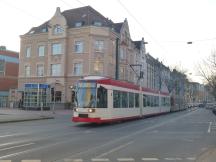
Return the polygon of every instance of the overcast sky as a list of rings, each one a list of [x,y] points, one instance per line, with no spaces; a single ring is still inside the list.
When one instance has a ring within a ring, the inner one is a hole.
[[[146,49],[153,57],[157,58],[169,67],[177,66],[191,73],[190,77],[193,81],[197,81],[201,82],[200,78],[197,76],[196,65],[211,54],[211,51],[216,49],[216,23],[215,19],[216,11],[216,0],[34,0],[20,0],[16,1],[12,0],[0,0],[0,18],[1,22],[0,33],[0,45],[6,45],[8,50],[19,51],[20,47],[20,40],[19,36],[29,31],[31,27],[38,26],[51,18],[55,14],[56,7],[60,7],[62,11],[87,5],[91,6],[105,16],[109,18],[114,22],[122,22],[126,17],[128,21],[130,30],[130,34],[133,40],[140,40],[143,36],[147,42]],[[186,43],[191,40],[193,44],[189,45]]]

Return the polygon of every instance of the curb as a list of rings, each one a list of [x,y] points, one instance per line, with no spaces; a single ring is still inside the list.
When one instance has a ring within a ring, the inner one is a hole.
[[[15,120],[11,119],[2,121],[0,121],[0,124],[5,123],[21,122],[28,121],[41,120],[54,119],[54,117],[41,117],[43,116],[37,118],[33,118],[19,119],[13,119]]]

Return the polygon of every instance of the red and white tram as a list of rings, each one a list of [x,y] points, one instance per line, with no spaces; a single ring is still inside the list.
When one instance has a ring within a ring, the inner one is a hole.
[[[165,93],[151,90],[146,88],[142,88],[139,86],[124,81],[114,80],[109,78],[93,76],[91,78],[90,76],[78,81],[77,86],[77,92],[76,96],[77,106],[74,110],[72,121],[75,122],[101,123],[105,123],[126,120],[138,118],[170,112],[170,98],[169,93]]]

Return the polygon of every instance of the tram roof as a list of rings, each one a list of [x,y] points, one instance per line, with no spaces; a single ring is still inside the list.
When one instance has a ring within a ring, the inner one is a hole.
[[[140,89],[145,92],[153,93],[158,94],[159,92],[159,90],[154,90],[150,88],[142,87],[139,86],[129,82],[120,80],[115,80],[111,78],[99,76],[87,76],[80,80],[82,81],[86,80],[87,81],[94,81],[101,84],[109,85],[125,88],[136,90],[140,90]],[[169,95],[169,93],[165,92],[160,92],[160,94],[167,95]]]

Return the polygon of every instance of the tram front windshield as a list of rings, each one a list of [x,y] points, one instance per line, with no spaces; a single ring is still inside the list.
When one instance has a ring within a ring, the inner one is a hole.
[[[78,107],[83,108],[95,108],[96,106],[96,83],[92,82],[81,82],[79,83],[78,83],[77,100]]]

